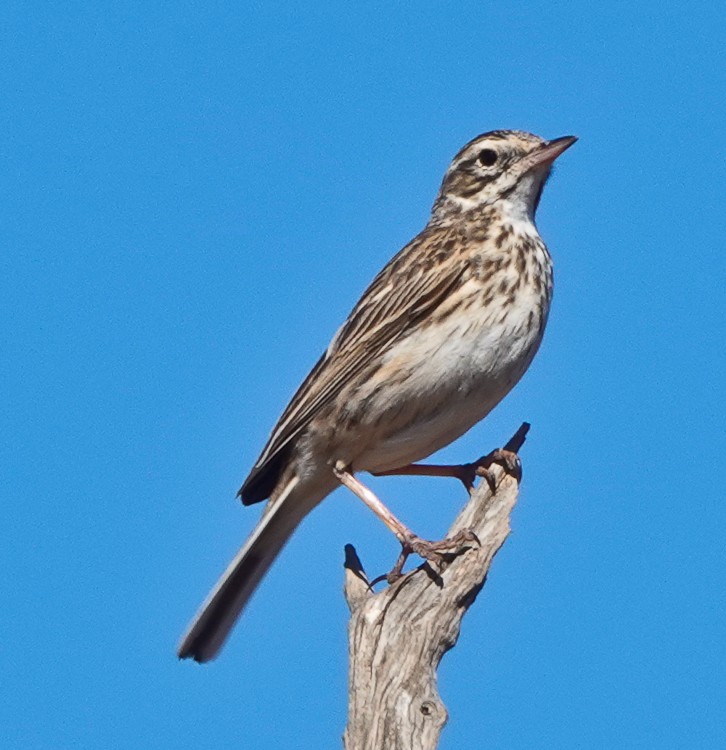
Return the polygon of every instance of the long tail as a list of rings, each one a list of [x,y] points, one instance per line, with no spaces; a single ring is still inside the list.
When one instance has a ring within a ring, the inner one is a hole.
[[[280,495],[269,505],[253,532],[228,567],[208,596],[180,642],[177,653],[180,658],[192,658],[200,663],[209,661],[216,657],[235,623],[254,591],[302,519],[321,498],[301,497],[294,491],[299,480],[295,477],[288,484]]]

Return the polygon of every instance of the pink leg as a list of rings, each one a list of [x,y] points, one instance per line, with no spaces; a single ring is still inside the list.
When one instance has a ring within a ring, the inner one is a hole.
[[[333,470],[337,479],[365,503],[384,523],[395,535],[403,547],[402,552],[392,571],[386,577],[390,583],[400,576],[403,565],[408,556],[413,552],[426,559],[437,562],[442,562],[442,553],[457,554],[468,548],[467,543],[478,542],[475,534],[469,530],[463,530],[451,538],[436,542],[430,542],[416,535],[398,519],[394,515],[377,497],[374,493],[356,478],[342,463],[338,462]]]
[[[405,545],[417,536],[394,516],[392,512],[378,499],[376,495],[345,468],[337,464],[334,470],[337,479],[365,503],[383,522],[395,535],[401,544]]]
[[[520,461],[516,453],[505,449],[497,449],[491,453],[471,463],[456,465],[435,465],[413,464],[381,472],[375,472],[374,476],[399,475],[410,475],[448,477],[459,479],[464,485],[468,492],[472,491],[476,477],[483,477],[494,491],[493,479],[488,469],[495,463],[499,463],[511,474],[518,476],[521,471]]]
[[[477,475],[475,464],[445,465],[412,464],[381,472],[374,472],[374,476],[405,475],[446,477],[459,479],[470,492],[473,487],[474,481]]]

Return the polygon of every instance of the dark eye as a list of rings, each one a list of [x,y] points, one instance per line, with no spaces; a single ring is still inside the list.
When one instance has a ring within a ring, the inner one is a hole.
[[[492,149],[484,149],[479,153],[478,158],[480,162],[483,166],[489,167],[495,164],[498,156],[496,151]]]

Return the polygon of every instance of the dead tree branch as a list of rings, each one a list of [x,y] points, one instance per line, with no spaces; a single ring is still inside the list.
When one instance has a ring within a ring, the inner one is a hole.
[[[495,463],[490,470],[492,483],[481,481],[451,527],[449,537],[464,529],[473,529],[480,542],[447,562],[439,564],[426,562],[377,594],[372,593],[361,564],[352,545],[346,547],[345,595],[351,612],[349,628],[349,716],[344,738],[345,750],[434,750],[447,719],[447,711],[437,692],[436,671],[443,654],[455,645],[460,631],[461,620],[483,586],[492,560],[510,532],[509,517],[518,497],[519,479]],[[519,452],[529,426],[524,423],[504,449]]]

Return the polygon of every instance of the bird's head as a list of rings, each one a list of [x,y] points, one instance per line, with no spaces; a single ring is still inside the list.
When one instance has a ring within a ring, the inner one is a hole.
[[[510,130],[497,130],[480,135],[465,145],[454,158],[444,177],[441,188],[433,209],[433,218],[444,219],[458,215],[471,209],[501,201],[507,201],[511,210],[533,219],[543,188],[555,159],[577,141],[575,136],[565,136],[548,141],[527,132]]]

